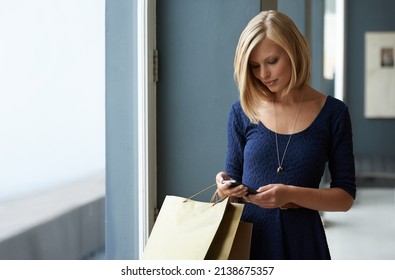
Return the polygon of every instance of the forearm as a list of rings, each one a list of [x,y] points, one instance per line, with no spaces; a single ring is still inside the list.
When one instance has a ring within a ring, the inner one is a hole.
[[[332,188],[318,189],[297,187],[295,186],[290,186],[289,191],[289,202],[296,204],[302,207],[316,210],[321,211],[347,211],[351,208],[354,200],[351,195],[346,192],[342,189],[334,187]]]

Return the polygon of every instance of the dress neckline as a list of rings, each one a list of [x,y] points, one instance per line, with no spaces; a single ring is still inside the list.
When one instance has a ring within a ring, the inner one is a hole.
[[[327,107],[328,107],[329,99],[334,97],[327,95],[326,99],[324,103],[324,104],[319,112],[312,122],[304,129],[300,131],[293,133],[293,137],[294,136],[307,133],[318,121],[324,113],[325,112]],[[278,133],[268,128],[261,122],[259,122],[258,126],[260,126],[265,130],[272,133],[277,133],[278,136],[287,136],[291,135],[289,134]]]

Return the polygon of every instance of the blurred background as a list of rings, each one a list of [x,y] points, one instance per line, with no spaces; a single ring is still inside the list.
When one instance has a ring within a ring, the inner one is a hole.
[[[0,258],[79,258],[93,250],[93,244],[83,244],[76,238],[97,239],[103,247],[104,237],[104,220],[101,225],[99,237],[89,232],[89,237],[77,231],[92,230],[81,219],[91,220],[101,211],[100,219],[103,219],[104,208],[94,204],[86,209],[82,208],[104,196],[105,180],[105,109],[104,0],[65,1],[39,0],[30,1],[26,0],[11,1],[0,0],[0,11],[0,117]],[[87,247],[74,252],[71,248],[79,246]],[[63,217],[63,222],[56,221],[55,217]]]

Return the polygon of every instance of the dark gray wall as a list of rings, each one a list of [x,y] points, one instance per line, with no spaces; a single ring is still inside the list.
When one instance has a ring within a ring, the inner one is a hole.
[[[365,32],[370,31],[395,31],[395,19],[394,15],[395,7],[395,1],[391,0],[350,0],[346,2],[347,6],[346,21],[346,38],[347,42],[346,55],[346,101],[349,105],[353,124],[354,140],[354,150],[357,158],[366,157],[395,157],[395,148],[394,144],[395,136],[395,119],[366,119],[364,116],[364,69],[365,65],[364,54],[365,50],[364,39]]]
[[[307,14],[305,13],[307,12],[306,7],[308,4],[309,0],[279,0],[278,3],[278,10],[288,15],[294,22],[297,26],[300,31],[306,36],[307,28],[308,30],[306,19]],[[320,1],[322,0],[317,0]]]
[[[311,85],[319,91],[327,93],[323,77],[323,32],[324,0],[278,0],[278,10],[288,15],[295,23],[298,28],[310,43],[312,61],[311,70],[312,70]]]
[[[216,173],[224,168],[226,145],[226,129],[228,112],[232,103],[238,99],[238,93],[233,78],[233,60],[235,48],[240,34],[247,22],[260,11],[260,0],[162,0],[157,2],[157,41],[159,53],[159,77],[157,97],[158,129],[158,202],[160,206],[166,194],[189,196],[206,186],[214,183]]]
[[[319,91],[327,93],[327,88],[324,81],[323,74],[323,47],[323,35],[324,25],[323,21],[324,13],[324,0],[315,0],[310,2],[311,4],[311,11],[310,9],[311,21],[310,36],[311,44],[312,66],[312,86]]]

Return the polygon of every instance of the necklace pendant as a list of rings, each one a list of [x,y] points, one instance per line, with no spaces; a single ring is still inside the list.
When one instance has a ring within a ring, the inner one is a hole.
[[[277,169],[277,174],[282,174],[284,170],[283,169],[280,165]]]

